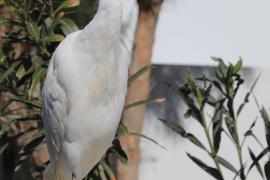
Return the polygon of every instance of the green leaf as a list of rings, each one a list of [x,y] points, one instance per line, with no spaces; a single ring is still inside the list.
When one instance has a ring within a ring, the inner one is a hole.
[[[196,164],[201,168],[212,176],[216,179],[219,180],[223,180],[223,178],[219,171],[215,168],[209,166],[204,163],[204,162],[197,158],[193,156],[188,153],[187,152],[188,157]]]
[[[244,101],[240,106],[238,109],[237,114],[238,117],[241,113],[246,104],[249,102],[249,98],[255,87],[257,83],[261,76],[261,74],[259,74],[254,82],[251,87],[249,91],[246,95],[244,99]]]
[[[143,74],[147,71],[151,69],[153,66],[151,65],[147,65],[145,66],[140,69],[135,73],[129,77],[128,82],[128,86],[129,86],[137,79]]]
[[[166,150],[166,148],[153,139],[145,135],[138,133],[131,132],[130,134],[134,136],[138,136],[148,140],[157,145]]]
[[[15,69],[21,62],[19,61],[14,62],[6,71],[3,72],[5,73],[1,74],[0,79],[0,84],[3,83],[3,82],[8,76],[12,74]]]
[[[265,174],[267,180],[270,180],[270,161],[269,161],[265,164],[264,168]]]
[[[203,126],[203,124],[200,111],[199,109],[194,102],[194,101],[190,95],[192,92],[188,84],[182,85],[180,83],[176,83],[178,89],[175,88],[170,84],[166,82],[164,83],[173,91],[179,95],[187,106],[188,106],[189,110],[188,114],[194,118],[196,120]]]
[[[23,151],[26,152],[31,152],[40,144],[41,144],[45,137],[45,136],[44,134],[40,134],[37,136],[33,136],[33,137],[29,143],[28,143],[23,147]]]
[[[38,109],[42,109],[42,103],[40,101],[28,100],[22,97],[16,96],[11,96],[10,98],[11,100],[23,103],[31,107],[38,108]]]
[[[223,59],[216,57],[211,57],[212,59],[213,60],[219,63],[218,68],[219,66],[219,71],[224,75],[222,76],[226,76],[228,72],[228,68],[224,62]]]
[[[128,161],[128,159],[127,155],[122,148],[120,143],[119,140],[114,140],[113,143],[113,148],[110,149],[110,151],[112,151],[123,164],[127,165]]]
[[[105,173],[112,179],[116,179],[114,174],[112,170],[109,165],[108,165],[104,159],[103,158],[100,162],[100,163],[104,169]]]
[[[10,120],[11,123],[17,122],[32,121],[37,121],[41,120],[41,118],[40,114],[28,114],[30,115],[22,116],[18,115],[14,116],[7,116],[7,119]]]
[[[197,98],[199,102],[200,100],[198,99],[203,98],[198,96],[202,96],[200,91],[194,80],[193,81],[192,76],[190,70],[191,69],[187,69],[185,72],[185,78],[187,82],[186,85]]]
[[[234,74],[233,73],[233,66],[230,62],[229,65],[227,68],[228,68],[227,71],[227,78],[230,79],[231,79]],[[231,83],[231,85],[232,85],[232,84]]]
[[[243,173],[246,166],[246,162],[243,166],[243,167],[240,168],[235,175],[233,179],[234,180],[236,180],[237,177],[240,176],[240,179],[245,179],[245,177],[243,177]]]
[[[244,134],[244,138],[241,144],[241,146],[242,148],[244,144],[246,139],[247,139],[248,136],[251,136],[261,145],[259,140],[258,139],[253,133],[253,128],[255,127],[257,119],[259,118],[257,116],[256,118],[253,122],[250,127]]]
[[[2,153],[6,150],[9,145],[10,144],[6,143],[3,145],[1,143],[0,151],[0,155],[2,155]]]
[[[244,136],[250,136],[252,134],[252,130],[255,126],[256,124],[257,118],[256,118],[251,125],[249,129],[245,132]]]
[[[42,67],[39,67],[39,68],[35,70],[32,76],[31,85],[29,90],[28,91],[28,97],[32,98],[33,94],[35,91],[38,84],[40,84],[40,83],[42,79],[46,73],[46,69]]]
[[[234,120],[227,114],[225,118],[225,121],[227,128],[228,129],[230,134],[236,143],[236,139],[238,138],[235,137],[234,130],[235,126],[234,128],[234,123],[233,122]]]
[[[120,123],[117,130],[117,135],[122,135],[130,133],[129,132],[129,131],[126,125],[122,122],[120,122]]]
[[[201,148],[202,149],[207,151],[207,150],[203,144],[192,134],[190,133],[186,133],[186,131],[179,125],[175,123],[170,122],[162,119],[158,119],[168,127],[180,135],[184,138],[188,139],[191,142],[195,145]]]
[[[52,30],[52,25],[54,24],[52,19],[53,18],[49,17],[45,19],[44,22],[47,30]],[[52,31],[48,32],[51,33],[51,32]]]
[[[268,114],[266,109],[263,107],[262,108],[260,111],[262,117],[264,121],[266,136],[266,138],[269,150],[270,150],[270,118],[269,114]]]
[[[34,22],[29,22],[31,21],[27,22],[26,23],[26,27],[27,31],[32,38],[34,40],[38,40],[40,37],[40,31],[38,25]]]
[[[65,37],[59,34],[54,34],[43,38],[42,40],[45,42],[59,42],[63,40],[64,38]]]
[[[9,19],[8,19],[1,17],[0,20],[0,25],[3,25],[9,22]]]
[[[67,35],[71,33],[79,30],[78,26],[75,23],[75,22],[70,19],[66,18],[62,18],[58,20],[57,23],[58,24],[59,24],[61,29],[65,35]]]
[[[16,76],[19,80],[20,79],[26,74],[26,71],[23,65],[21,65],[16,72]]]
[[[202,109],[204,107],[205,97],[204,97],[202,92],[200,88],[196,87],[196,94],[199,104],[200,108]]]
[[[171,122],[168,121],[163,119],[158,119],[168,127],[177,133],[181,135],[185,134],[186,133],[183,127],[182,128],[179,124]]]
[[[52,16],[54,16],[61,11],[70,7],[70,4],[68,0],[67,0],[63,2],[62,2],[53,13]]]
[[[149,99],[136,102],[129,104],[124,107],[124,110],[128,110],[129,109],[140,105],[153,104],[157,104],[161,103],[166,99],[162,98],[159,98],[155,99]]]
[[[213,134],[212,132],[214,146],[216,154],[219,150],[220,145],[222,130],[223,130],[222,126],[223,122],[223,115],[222,111],[223,105],[223,101],[222,103],[218,104],[216,108],[215,109],[215,113],[212,119],[213,124],[212,129],[213,127]]]
[[[21,153],[18,161],[16,164],[16,166],[14,172],[19,172],[17,171],[21,170],[22,166],[23,168],[23,163],[29,158],[31,153]]]
[[[229,162],[225,159],[219,156],[217,156],[217,159],[220,164],[231,171],[235,173],[237,173],[238,172],[236,168]]]
[[[248,148],[250,156],[258,171],[262,178],[264,178],[263,172],[261,167],[257,159],[256,158],[256,157],[250,148]]]
[[[3,64],[5,62],[6,56],[2,51],[0,48],[0,64]]]
[[[235,74],[239,72],[241,69],[243,65],[243,61],[240,57],[240,60],[234,65],[233,69],[233,73],[235,73]]]
[[[221,84],[217,81],[213,80],[212,82],[215,87],[223,94],[225,94],[224,90],[222,88]]]
[[[270,152],[268,148],[265,148],[259,155],[255,157],[255,159],[251,165],[250,165],[247,175],[249,173],[256,164],[256,162],[260,163],[258,162],[269,152]]]

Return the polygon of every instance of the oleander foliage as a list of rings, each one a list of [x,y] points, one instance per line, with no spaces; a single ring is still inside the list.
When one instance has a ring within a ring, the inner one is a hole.
[[[218,58],[212,58],[218,62],[218,67],[212,68],[210,70],[210,75],[204,75],[198,78],[193,78],[190,72],[188,70],[185,75],[186,82],[182,84],[178,82],[174,84],[166,83],[171,90],[178,94],[187,107],[185,118],[190,119],[195,119],[200,125],[203,130],[207,140],[207,145],[202,143],[200,138],[188,132],[182,127],[179,124],[160,119],[164,124],[176,132],[184,138],[188,139],[192,143],[203,151],[208,154],[213,161],[215,168],[207,164],[198,158],[188,153],[187,154],[192,161],[214,178],[220,180],[227,179],[229,178],[223,176],[223,169],[221,167],[225,168],[234,174],[234,179],[246,180],[251,170],[256,168],[261,179],[270,179],[270,121],[269,112],[257,102],[258,108],[265,126],[265,136],[267,144],[263,145],[263,144],[254,131],[257,119],[252,123],[250,127],[243,136],[238,132],[239,128],[238,123],[241,119],[241,114],[243,110],[248,103],[253,90],[259,78],[256,79],[250,90],[246,95],[242,103],[237,107],[235,100],[238,94],[238,90],[244,82],[244,80],[239,72],[241,69],[243,61],[240,59],[235,65],[231,64],[226,65],[222,59]],[[230,162],[226,158],[220,156],[219,151],[222,148],[221,143],[225,138],[229,138],[232,143],[235,147],[236,153],[238,156],[238,161]],[[257,156],[253,151],[251,146],[248,149],[250,159],[244,159],[243,156],[245,146],[243,146],[248,138],[254,138],[262,150]]]
[[[39,164],[35,162],[33,155],[42,144],[46,143],[41,116],[42,103],[41,94],[42,85],[47,71],[48,64],[55,49],[64,37],[73,32],[79,29],[75,21],[80,19],[79,26],[81,27],[94,16],[97,5],[97,1],[92,1],[82,0],[80,6],[75,6],[77,0],[70,0],[66,1],[60,0],[6,0],[0,2],[4,13],[0,20],[1,27],[5,27],[5,33],[1,38],[0,47],[0,91],[1,95],[0,108],[0,158],[7,156],[10,165],[4,164],[12,170],[10,177],[16,177],[16,175],[25,169],[30,172],[30,177],[36,179],[41,178],[42,173],[48,163]],[[111,148],[110,147],[104,157],[89,174],[85,179],[114,179],[112,167],[112,159],[116,158],[125,164],[127,163],[127,156],[122,149],[118,139],[119,135],[144,136],[139,134],[129,132],[124,124],[120,124],[114,141]],[[151,66],[145,66],[129,78],[129,84],[136,80],[142,74],[151,68]],[[137,105],[156,102],[151,100],[146,100],[129,105],[125,108],[127,109]],[[91,11],[87,14],[85,7],[90,7]],[[82,18],[87,16],[88,20]],[[147,138],[155,143],[152,139]],[[26,179],[30,179],[29,175]]]

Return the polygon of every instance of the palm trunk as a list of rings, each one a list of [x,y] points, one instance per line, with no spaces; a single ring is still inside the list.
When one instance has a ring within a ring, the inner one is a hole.
[[[155,4],[151,2],[151,6],[145,6],[145,1],[138,1],[139,5],[139,15],[135,35],[133,51],[133,60],[130,69],[130,74],[133,74],[141,68],[146,65],[151,64],[152,50],[154,42],[155,34],[156,27],[161,6],[161,3]],[[127,153],[129,161],[128,160],[128,165],[122,165],[120,161],[117,164],[117,180],[138,180],[138,171],[140,159],[140,139],[136,137],[131,139],[129,136],[124,136],[120,138],[123,148]],[[128,94],[126,98],[126,105],[137,101],[143,100],[148,98],[150,90],[150,83],[149,79],[150,75],[150,72],[146,72],[139,78],[129,87]],[[130,109],[123,113],[123,121],[125,125],[129,128],[129,131],[139,133],[142,131],[143,126],[144,122],[144,118],[145,106],[141,105]]]

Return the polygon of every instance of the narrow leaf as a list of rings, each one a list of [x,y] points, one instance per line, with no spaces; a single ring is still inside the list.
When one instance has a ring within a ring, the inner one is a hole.
[[[0,150],[0,155],[2,155],[2,153],[6,150],[9,145],[8,143],[3,144],[5,145],[1,145]]]
[[[70,19],[66,18],[62,18],[56,22],[58,23],[56,24],[59,24],[61,29],[65,35],[67,35],[71,33],[79,30],[78,26],[75,23],[75,22]]]
[[[26,27],[27,31],[32,38],[34,39],[32,40],[38,40],[40,36],[40,31],[38,25],[34,22],[26,22]]]
[[[128,159],[127,155],[122,148],[120,143],[119,140],[114,140],[113,143],[113,148],[110,149],[110,151],[112,151],[122,163],[126,165],[128,161]]]
[[[147,71],[151,69],[153,66],[151,65],[147,65],[145,66],[140,69],[135,73],[129,77],[128,82],[128,86],[129,86],[137,79],[143,74]]]
[[[11,122],[9,123],[13,123],[19,121],[17,122],[30,121],[36,120],[34,121],[41,120],[41,116],[38,114],[30,114],[25,116],[20,116],[20,115],[13,117],[14,116],[9,117],[11,116],[7,116],[7,120],[8,118]]]
[[[35,91],[38,84],[40,84],[41,81],[46,72],[46,69],[42,67],[40,67],[36,70],[35,71],[32,76],[32,79],[30,89],[28,91],[28,97],[32,98],[33,94]]]
[[[167,149],[165,147],[160,144],[155,140],[145,135],[138,133],[131,132],[130,134],[134,136],[142,137],[142,138],[146,139],[155,144],[159,146],[164,149]]]
[[[122,123],[124,122],[120,122],[120,123],[117,130],[117,135],[122,135],[130,133],[129,132],[129,131],[126,125],[124,124]]]
[[[191,160],[205,171],[211,175],[216,179],[219,180],[223,180],[223,178],[219,171],[215,168],[209,166],[204,163],[204,162],[197,158],[193,156],[188,153],[187,154],[188,156]]]
[[[33,101],[29,100],[28,100],[22,97],[16,96],[11,96],[10,98],[11,100],[23,103],[31,107],[38,108],[38,109],[42,109],[42,105],[41,102],[32,100]]]
[[[206,147],[192,134],[190,133],[186,133],[186,131],[179,125],[175,123],[171,122],[161,119],[158,119],[163,123],[167,126],[167,127],[171,129],[180,135],[184,138],[188,139],[191,142],[195,145],[201,148],[202,149],[207,151]]]
[[[259,163],[256,158],[256,157],[250,148],[248,148],[250,156],[258,171],[262,178],[264,178],[262,169]]]
[[[243,65],[243,61],[240,57],[240,60],[234,65],[233,69],[233,73],[238,73],[241,69]]]
[[[114,174],[112,170],[109,165],[108,165],[104,159],[103,158],[100,162],[100,163],[104,169],[104,170],[108,176],[112,179],[116,179]]]
[[[247,175],[249,173],[256,164],[256,162],[259,162],[269,151],[268,147],[267,149],[266,147],[259,155],[255,157],[255,159],[251,165],[250,165]]]
[[[149,99],[136,102],[129,104],[124,107],[124,110],[128,110],[129,109],[140,105],[153,104],[158,104],[163,102],[166,100],[163,98],[159,98],[155,99]]]
[[[234,166],[229,162],[225,159],[219,156],[217,156],[217,159],[220,164],[234,173],[237,173],[238,172]]]
[[[238,109],[237,114],[238,117],[240,115],[242,111],[245,106],[249,101],[250,94],[252,93],[257,83],[260,78],[261,74],[259,74],[254,82],[251,87],[249,91],[246,95],[244,101],[240,106]]]
[[[212,59],[213,60],[219,63],[219,66],[218,64],[220,72],[224,75],[223,76],[227,75],[228,72],[228,68],[224,62],[223,59],[216,57],[211,57]]]
[[[10,23],[9,19],[8,19],[1,17],[0,20],[0,25],[3,25],[8,23],[9,21]]]
[[[59,42],[63,40],[64,38],[65,37],[59,34],[53,34],[55,35],[48,36],[42,39],[44,42]]]
[[[268,180],[270,180],[270,161],[268,161],[265,165],[264,167],[265,175],[267,179]]]
[[[220,104],[219,103],[215,109],[215,113],[212,119],[213,123],[213,133],[212,133],[214,145],[215,151],[218,152],[219,150],[221,138],[222,128],[223,130],[222,126],[223,120],[223,115],[222,111],[223,103]]]
[[[70,7],[70,5],[69,0],[66,0],[62,2],[53,13],[52,16],[54,16],[61,11]]]
[[[267,111],[263,106],[262,109],[260,111],[262,117],[264,121],[266,136],[266,138],[269,150],[270,150],[270,117]]]
[[[32,151],[34,149],[42,142],[45,136],[46,135],[42,135],[37,137],[32,138],[32,140],[24,146],[23,151],[26,152]]]
[[[16,61],[18,62],[14,62],[2,75],[1,73],[0,80],[0,84],[3,83],[3,82],[8,76],[12,74],[15,69],[21,62],[20,61]]]

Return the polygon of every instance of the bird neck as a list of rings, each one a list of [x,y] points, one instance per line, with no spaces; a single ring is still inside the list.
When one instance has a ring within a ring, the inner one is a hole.
[[[89,51],[89,49],[97,49],[97,51],[100,51],[100,49],[108,49],[113,50],[113,48],[108,48],[112,45],[119,42],[120,40],[120,36],[122,17],[122,1],[124,0],[99,0],[99,4],[97,12],[95,16],[91,22],[84,28],[76,40],[77,40],[76,47],[82,51],[90,52]]]
[[[101,11],[103,11],[115,13],[121,11],[122,11],[122,0],[99,0],[98,12]]]
[[[107,23],[112,25],[116,23],[119,24],[121,24],[122,16],[122,1],[124,0],[99,0],[99,4],[98,9],[96,16],[97,19],[102,19],[107,22]]]

